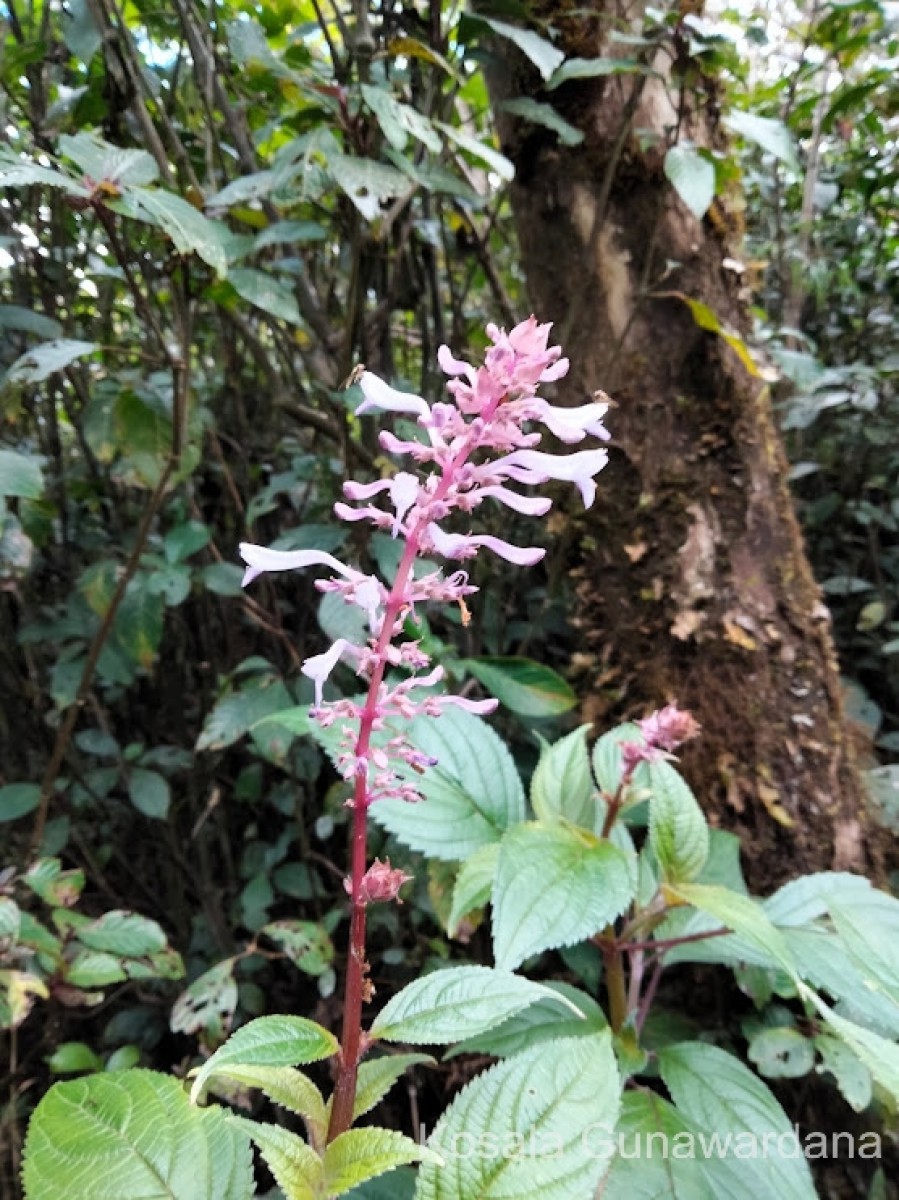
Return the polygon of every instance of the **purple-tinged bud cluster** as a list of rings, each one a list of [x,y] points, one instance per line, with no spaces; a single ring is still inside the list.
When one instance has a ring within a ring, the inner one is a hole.
[[[549,497],[521,495],[506,484],[541,485],[553,479],[575,483],[588,507],[596,495],[595,476],[608,461],[603,447],[559,455],[536,450],[542,435],[533,425],[542,424],[558,439],[571,445],[589,436],[607,439],[602,420],[608,404],[597,401],[572,409],[555,408],[537,394],[538,385],[563,378],[570,366],[558,347],[547,345],[551,326],[529,318],[509,332],[487,325],[491,345],[479,369],[455,358],[445,345],[437,354],[453,403],[428,403],[420,396],[395,390],[371,372],[363,371],[358,381],[365,398],[357,413],[378,410],[414,416],[428,440],[405,442],[386,430],[379,435],[382,448],[428,468],[426,473],[401,472],[371,483],[348,482],[334,512],[344,521],[366,520],[404,542],[404,550],[392,588],[316,549],[281,552],[245,543],[239,549],[246,565],[245,585],[261,573],[323,565],[335,574],[316,583],[320,591],[337,593],[364,612],[371,635],[364,646],[338,638],[326,652],[307,659],[301,669],[315,684],[314,717],[325,727],[339,720],[348,726],[340,749],[339,770],[356,785],[353,804],[367,806],[379,798],[421,799],[404,768],[420,773],[433,764],[401,735],[391,737],[385,747],[372,741],[372,735],[388,731],[391,717],[404,723],[420,714],[435,716],[448,704],[479,714],[494,710],[496,700],[477,701],[429,691],[443,678],[442,666],[433,667],[417,642],[403,640],[404,621],[424,602],[459,604],[466,620],[465,598],[477,590],[462,569],[445,577],[440,571],[416,579],[413,568],[421,555],[461,561],[473,557],[482,547],[517,565],[529,566],[544,558],[543,548],[516,546],[491,535],[448,531],[442,525],[455,511],[470,515],[484,500],[493,499],[519,513],[542,516],[552,507]],[[323,699],[324,683],[341,659],[369,683],[365,702],[345,699],[330,703]],[[384,679],[388,666],[412,672],[399,683]]]
[[[643,741],[622,743],[622,758],[626,771],[630,774],[640,762],[648,762],[674,758],[674,752],[686,741],[698,736],[702,729],[689,711],[679,709],[673,702],[645,718],[637,721]]]

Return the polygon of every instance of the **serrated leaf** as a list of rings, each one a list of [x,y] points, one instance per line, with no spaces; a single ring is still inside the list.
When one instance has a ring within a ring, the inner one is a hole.
[[[40,801],[41,791],[40,787],[36,784],[25,782],[21,782],[0,786],[0,823],[12,821],[27,815],[36,809]]]
[[[434,1065],[434,1059],[427,1054],[415,1053],[386,1055],[363,1062],[358,1069],[356,1094],[353,1109],[353,1122],[373,1109],[387,1094],[398,1079],[412,1066],[427,1064]],[[327,1110],[330,1112],[330,1101]]]
[[[680,774],[667,761],[649,763],[648,772],[651,792],[650,811],[650,844],[667,883],[689,882],[699,875],[708,859],[710,842],[708,823],[692,791]]]
[[[275,1179],[286,1200],[317,1200],[321,1195],[322,1162],[318,1155],[296,1134],[279,1126],[261,1123],[231,1114],[227,1117],[228,1123],[249,1136],[256,1145]]]
[[[444,1159],[443,1167],[426,1162],[420,1170],[415,1200],[532,1200],[536,1194],[543,1200],[592,1200],[614,1149],[614,1130],[620,1106],[620,1082],[608,1032],[590,1037],[549,1042],[503,1061],[466,1086],[439,1121],[428,1145]]]
[[[620,849],[591,835],[563,827],[529,823],[516,826],[502,839],[493,893],[493,935],[496,964],[502,969],[515,969],[525,958],[546,950],[571,945],[593,935],[622,913],[633,897],[633,887],[627,859]]]
[[[78,942],[89,948],[131,958],[148,956],[165,949],[167,944],[166,936],[157,922],[134,913],[122,910],[110,910],[97,919],[79,927],[76,934]]]
[[[899,1044],[857,1024],[835,1012],[818,996],[805,988],[805,994],[810,998],[835,1034],[839,1036],[869,1070],[872,1077],[899,1103]]]
[[[27,384],[42,382],[55,372],[62,370],[76,360],[99,349],[98,343],[75,339],[59,338],[34,347],[18,358],[10,367],[5,376],[5,382]]]
[[[708,210],[715,196],[716,180],[714,164],[701,152],[690,146],[684,145],[675,145],[667,151],[664,161],[664,172],[682,200],[697,219],[701,219]]]
[[[232,268],[228,274],[228,281],[242,298],[250,303],[276,317],[296,325],[302,325],[302,320],[296,300],[291,288],[270,273],[251,268]]]
[[[453,890],[452,902],[446,929],[450,937],[456,937],[463,918],[476,909],[485,907],[491,896],[499,853],[499,843],[494,843],[476,850],[462,865],[458,873]]]
[[[498,1057],[509,1057],[540,1043],[561,1038],[582,1037],[600,1032],[609,1026],[600,1006],[591,996],[570,984],[552,981],[546,984],[547,989],[557,994],[555,1000],[542,999],[508,1018],[501,1024],[486,1032],[464,1040],[455,1045],[446,1056],[447,1058],[466,1053],[485,1054]],[[563,1008],[558,1001],[559,996],[570,1003],[571,1009]]]
[[[500,36],[513,42],[537,69],[545,82],[553,73],[564,61],[565,55],[550,42],[536,33],[478,13],[478,19],[488,26]]]
[[[757,145],[783,163],[798,175],[802,171],[797,157],[792,135],[783,122],[777,119],[763,117],[753,113],[732,110],[724,116],[724,122],[733,132]]]
[[[483,720],[458,708],[447,708],[439,718],[417,717],[405,729],[413,745],[439,761],[422,776],[407,773],[424,794],[426,803],[416,805],[390,799],[380,800],[370,809],[373,818],[411,848],[444,861],[464,860],[478,848],[498,841],[504,831],[525,818],[525,800],[522,785],[510,752],[492,728]]]
[[[570,1009],[571,1005],[544,986],[505,971],[479,966],[463,966],[441,969],[414,981],[393,997],[375,1019],[371,1029],[371,1038],[417,1044],[445,1044],[473,1036],[495,1027],[514,1014],[541,999],[550,999]]]
[[[219,1067],[215,1073],[217,1077],[222,1077],[248,1087],[258,1088],[273,1102],[304,1118],[320,1133],[324,1134],[327,1124],[327,1110],[321,1092],[307,1077],[293,1067],[254,1066],[243,1064],[232,1064]]]
[[[195,1103],[205,1084],[216,1072],[219,1065],[290,1066],[317,1061],[336,1053],[338,1046],[334,1036],[315,1022],[299,1017],[280,1015],[256,1018],[239,1029],[200,1068],[194,1080],[191,1091],[191,1100]]]
[[[805,1157],[791,1144],[785,1151],[783,1138],[795,1138],[793,1128],[781,1106],[763,1082],[737,1059],[714,1045],[694,1042],[660,1048],[658,1055],[661,1074],[679,1112],[707,1135],[719,1134],[721,1150],[702,1156],[718,1195],[777,1196],[779,1200],[815,1200],[816,1194]],[[738,1151],[743,1137],[757,1147],[752,1157]],[[765,1155],[758,1155],[758,1147],[764,1145]]]
[[[37,184],[58,188],[73,196],[83,199],[90,197],[91,189],[61,171],[22,160],[11,154],[3,153],[0,157],[0,187],[7,188],[28,187]]]
[[[499,109],[549,129],[556,133],[561,144],[568,146],[580,145],[585,137],[584,133],[564,119],[551,105],[526,97],[517,97],[503,102],[499,105]]]
[[[602,1187],[602,1200],[723,1200],[722,1194],[716,1192],[706,1174],[700,1155],[656,1152],[656,1147],[678,1147],[678,1136],[686,1147],[697,1141],[695,1127],[672,1105],[652,1091],[627,1091],[623,1096],[621,1113],[614,1141],[618,1149]],[[634,1153],[634,1147],[649,1147],[646,1153]],[[729,1200],[738,1200],[734,1194]]]
[[[460,665],[484,684],[488,692],[513,712],[522,717],[540,719],[559,715],[570,710],[577,702],[577,697],[569,685],[557,672],[533,660],[521,657],[480,657],[461,661]]]
[[[170,788],[166,778],[157,772],[142,768],[132,768],[129,774],[128,787],[129,798],[134,807],[146,817],[157,820],[163,820],[167,817],[171,800]]]
[[[226,1121],[225,1112],[216,1108],[202,1110],[191,1106],[179,1081],[150,1071],[128,1070],[56,1084],[43,1098],[32,1116],[26,1140],[23,1177],[26,1200],[53,1200],[79,1196],[97,1200],[139,1200],[199,1200],[200,1196],[220,1200],[250,1200],[254,1192],[249,1139]]]
[[[377,1128],[361,1128],[346,1131],[327,1146],[323,1158],[322,1192],[329,1197],[339,1197],[354,1187],[403,1165],[420,1161],[441,1162],[439,1156],[399,1132]]]
[[[675,896],[705,913],[714,917],[760,951],[765,959],[770,960],[783,968],[792,978],[796,978],[795,965],[781,931],[772,924],[759,904],[748,897],[719,886],[690,883],[684,883],[668,889]]]
[[[552,745],[542,743],[540,756],[531,781],[530,801],[536,815],[543,823],[550,823],[560,818],[570,823],[590,830],[594,828],[597,809],[586,741],[591,726],[584,724]]]
[[[16,451],[0,449],[0,497],[7,496],[38,500],[42,494],[44,485],[42,472],[39,462],[30,456]]]

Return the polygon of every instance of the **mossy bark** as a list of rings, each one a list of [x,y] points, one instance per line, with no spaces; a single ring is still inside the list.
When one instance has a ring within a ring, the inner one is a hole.
[[[787,483],[787,468],[768,389],[720,334],[700,328],[686,299],[703,302],[724,328],[744,337],[750,330],[740,259],[740,197],[718,200],[704,220],[693,216],[664,175],[663,162],[673,125],[699,145],[721,147],[713,83],[696,73],[689,91],[640,74],[572,82],[546,95],[535,71],[505,54],[491,76],[504,150],[517,166],[512,200],[530,295],[538,317],[552,321],[573,366],[559,393],[564,403],[582,403],[600,386],[617,402],[608,420],[614,447],[595,507],[578,521],[578,620],[583,636],[579,681],[587,716],[601,724],[640,715],[674,698],[703,724],[703,738],[684,753],[683,766],[713,822],[742,834],[749,882],[765,892],[795,873],[835,868],[877,872],[876,839],[868,827],[860,781],[844,716],[829,615],[809,566]],[[511,95],[528,95],[552,105],[586,136],[580,145],[566,148],[546,129],[504,115],[499,102]],[[596,35],[598,6],[589,20],[552,13],[565,52],[586,58],[615,52]]]

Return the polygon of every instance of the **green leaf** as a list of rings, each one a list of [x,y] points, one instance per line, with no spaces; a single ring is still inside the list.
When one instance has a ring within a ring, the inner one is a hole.
[[[708,1178],[701,1155],[676,1153],[678,1147],[695,1145],[697,1138],[695,1129],[673,1105],[651,1091],[627,1091],[622,1098],[622,1109],[614,1141],[618,1149],[601,1192],[602,1200],[723,1200],[723,1193],[717,1193]],[[749,1194],[731,1192],[729,1200],[750,1200]],[[634,1153],[637,1146],[644,1152]]]
[[[857,1112],[863,1111],[871,1104],[873,1097],[873,1087],[871,1073],[849,1046],[839,1038],[824,1033],[814,1037],[814,1045],[822,1060],[818,1073],[829,1072],[834,1078],[838,1088],[846,1101]]]
[[[400,103],[384,88],[361,84],[361,91],[365,102],[375,115],[386,138],[396,150],[403,151],[409,135],[421,142],[433,153],[438,154],[441,149],[441,140],[429,119],[410,106]]]
[[[372,221],[381,215],[381,206],[384,202],[406,194],[413,187],[409,179],[400,171],[369,159],[338,154],[330,156],[327,165],[338,186],[348,197],[366,220]]]
[[[202,568],[202,576],[205,586],[215,594],[231,597],[241,596],[242,592],[241,582],[243,573],[236,564],[222,562],[209,564]]]
[[[211,537],[211,531],[207,525],[199,521],[191,520],[178,525],[173,528],[164,536],[164,553],[167,562],[173,565],[181,564],[208,544]]]
[[[110,910],[95,920],[77,929],[77,940],[83,945],[91,949],[132,958],[148,956],[165,949],[167,944],[165,933],[155,921],[131,912],[120,910]]]
[[[163,633],[165,606],[164,598],[151,589],[149,575],[141,574],[131,581],[116,613],[113,626],[117,641],[131,659],[145,670],[149,670],[154,664]]]
[[[270,273],[251,268],[232,268],[228,274],[228,281],[241,298],[274,316],[295,325],[303,324],[295,296],[290,287]]]
[[[144,185],[155,182],[159,175],[159,169],[153,157],[146,151],[138,149],[127,149],[105,142],[95,134],[88,132],[81,132],[73,136],[64,134],[59,136],[59,147],[62,154],[76,163],[93,186],[103,182],[120,186]]]
[[[122,982],[128,978],[128,973],[120,958],[110,953],[86,950],[79,950],[68,964],[65,971],[65,980],[71,986],[84,989],[103,988],[113,983]]]
[[[323,1135],[327,1126],[327,1109],[319,1089],[304,1075],[293,1067],[257,1066],[242,1064],[230,1064],[217,1068],[215,1075],[238,1083],[247,1087],[258,1088],[273,1102],[302,1117]]]
[[[508,1018],[501,1024],[486,1032],[461,1041],[447,1054],[447,1058],[466,1053],[487,1054],[498,1057],[508,1057],[543,1042],[560,1038],[585,1037],[604,1030],[608,1024],[600,1005],[586,993],[570,984],[552,981],[546,984],[547,988],[557,996],[552,999],[544,998]],[[562,1009],[558,997],[568,1002],[572,1007]]]
[[[286,220],[276,222],[260,232],[255,239],[255,250],[261,250],[272,245],[308,243],[326,241],[330,235],[328,229],[317,221],[307,220]]]
[[[447,930],[450,937],[456,937],[463,918],[476,909],[485,907],[490,900],[495,876],[499,852],[499,843],[493,843],[477,850],[461,866],[454,885],[451,910],[447,924]]]
[[[353,1122],[374,1108],[387,1094],[395,1083],[410,1067],[423,1064],[434,1065],[434,1059],[429,1055],[418,1053],[404,1053],[406,1054],[386,1055],[365,1061],[359,1066],[356,1094],[353,1109]]]
[[[214,1076],[219,1066],[243,1065],[256,1066],[295,1066],[301,1063],[308,1063],[332,1056],[338,1049],[337,1042],[333,1035],[315,1022],[299,1017],[280,1015],[258,1018],[241,1027],[200,1068],[194,1080],[191,1091],[191,1101],[195,1102],[207,1081]]]
[[[716,180],[714,164],[700,151],[691,146],[681,144],[672,147],[667,151],[664,162],[664,173],[674,187],[680,197],[696,218],[701,219],[708,210],[715,196]]]
[[[526,798],[511,753],[493,730],[483,719],[457,708],[447,708],[439,718],[417,717],[407,728],[412,745],[438,759],[438,766],[427,769],[422,777],[408,772],[425,797],[427,803],[415,805],[387,798],[373,806],[370,815],[404,843],[429,856],[452,862],[465,859],[478,848],[498,841],[505,830],[524,819]]]
[[[70,195],[83,199],[89,198],[92,190],[63,172],[22,160],[10,153],[0,152],[0,187],[7,188],[28,187],[38,184],[62,189]]]
[[[105,1068],[103,1061],[90,1046],[82,1042],[68,1042],[59,1045],[45,1061],[52,1074],[70,1074],[82,1072],[90,1072],[101,1071]]]
[[[573,58],[568,60],[557,70],[553,74],[548,83],[548,90],[553,90],[569,81],[604,77],[617,74],[646,73],[647,69],[644,65],[634,60],[598,57],[589,59],[581,58]]]
[[[564,119],[551,105],[526,97],[518,97],[500,103],[499,109],[551,130],[557,134],[562,145],[573,146],[581,144],[585,137],[584,133]]]
[[[513,181],[515,174],[514,164],[506,157],[493,148],[464,133],[460,130],[443,122],[435,122],[438,128],[453,142],[461,149],[472,156],[482,161],[501,179],[507,182]]]
[[[44,381],[55,372],[62,370],[76,360],[99,349],[98,343],[74,339],[59,338],[35,346],[17,359],[10,367],[5,376],[5,383],[31,384]]]
[[[58,321],[30,308],[17,305],[0,304],[0,328],[30,333],[44,340],[50,340],[61,337],[63,332],[62,326]]]
[[[644,739],[639,727],[633,723],[625,723],[607,732],[598,739],[593,748],[592,757],[593,770],[599,787],[607,796],[614,796],[622,780],[624,769],[621,749],[622,743],[631,742],[643,743]],[[648,796],[648,765],[640,762],[633,774],[628,793],[643,792]]]
[[[761,951],[762,955],[783,968],[792,978],[796,978],[794,962],[781,932],[772,924],[759,904],[748,897],[719,886],[693,883],[684,883],[667,890],[677,897],[701,911],[714,917]]]
[[[725,125],[738,135],[753,143],[782,162],[793,172],[800,175],[801,171],[792,136],[783,122],[777,119],[763,117],[753,113],[731,110],[724,118]]]
[[[25,873],[24,880],[27,886],[47,904],[67,908],[74,904],[82,892],[85,882],[84,872],[79,869],[63,870],[59,858],[43,858],[32,864]]]
[[[614,1130],[620,1106],[620,1082],[608,1032],[590,1037],[553,1041],[523,1052],[485,1072],[464,1088],[438,1123],[428,1145],[444,1159],[445,1166],[425,1162],[420,1172],[415,1200],[534,1200],[593,1200],[614,1148]]]
[[[650,805],[650,843],[666,882],[676,884],[693,880],[700,874],[708,858],[710,842],[708,824],[692,791],[680,774],[667,761],[649,763],[649,784],[652,794]]]
[[[274,1125],[265,1124],[230,1114],[227,1120],[230,1125],[249,1136],[256,1145],[275,1179],[286,1200],[316,1200],[323,1195],[321,1188],[322,1162],[318,1155],[296,1134],[284,1128]]]
[[[370,1179],[384,1174],[399,1166],[419,1161],[429,1161],[440,1164],[440,1157],[399,1132],[377,1128],[361,1128],[350,1130],[340,1135],[326,1147],[323,1159],[322,1193],[328,1196],[341,1196],[352,1188]]]
[[[521,657],[481,657],[463,660],[460,665],[479,680],[493,696],[517,715],[528,718],[546,718],[559,715],[570,710],[577,702],[577,697],[566,681],[553,670],[533,660]]]
[[[796,1144],[792,1125],[776,1099],[764,1083],[735,1057],[708,1043],[691,1042],[661,1048],[658,1053],[661,1075],[680,1113],[707,1135],[719,1134],[718,1150],[703,1153],[702,1159],[715,1186],[715,1194],[742,1197],[778,1196],[778,1200],[815,1200],[816,1195],[807,1162]],[[754,1147],[755,1154],[739,1153],[748,1146]],[[698,1143],[704,1152],[709,1143]],[[785,1150],[784,1138],[792,1142]]]
[[[627,858],[617,847],[583,832],[555,826],[530,823],[517,826],[506,835],[501,843],[493,894],[493,933],[496,964],[503,969],[514,969],[526,958],[546,950],[574,944],[592,935],[620,915],[633,897],[633,886]]]
[[[504,971],[481,966],[462,966],[437,970],[412,982],[391,999],[375,1019],[371,1029],[371,1038],[417,1044],[444,1044],[475,1036],[497,1026],[509,1017],[541,999],[550,999],[570,1009],[571,1005],[544,986]]]
[[[55,1085],[40,1102],[31,1119],[26,1140],[23,1177],[26,1200],[58,1200],[62,1197],[89,1197],[93,1200],[195,1200],[202,1195],[220,1200],[250,1200],[254,1193],[250,1147],[247,1138],[227,1122],[221,1109],[200,1110],[191,1106],[179,1081],[152,1071],[132,1070],[92,1076]]]
[[[267,675],[255,680],[241,691],[230,694],[219,700],[206,718],[196,745],[196,750],[221,750],[233,744],[264,718],[290,707],[292,699],[283,684],[272,676]]]
[[[889,1040],[870,1030],[863,1027],[833,1011],[823,1000],[806,988],[803,993],[810,998],[835,1034],[839,1036],[869,1070],[872,1076],[892,1097],[895,1101],[899,1102],[899,1046],[895,1041]]]
[[[33,783],[21,782],[0,786],[0,823],[16,820],[30,813],[36,809],[40,801],[41,791],[39,786]]]
[[[15,901],[6,896],[0,896],[0,941],[12,945],[18,938],[20,929],[22,913]]]
[[[38,461],[27,455],[16,451],[0,449],[0,497],[10,496],[36,500],[41,497],[44,485],[42,471]]]
[[[814,1068],[815,1050],[812,1041],[795,1028],[781,1026],[760,1030],[751,1037],[748,1048],[748,1057],[756,1066],[760,1074],[768,1078],[796,1078],[806,1075]]]
[[[217,964],[196,978],[178,998],[173,1006],[170,1019],[171,1030],[176,1033],[194,1034],[203,1031],[208,1031],[220,1038],[230,1025],[238,1000],[237,984],[233,976],[235,959],[229,958]]]
[[[167,817],[171,800],[170,788],[166,778],[157,772],[142,768],[132,768],[129,774],[128,785],[129,798],[134,807],[145,816],[152,819],[163,820]]]
[[[586,740],[591,726],[583,725],[552,745],[541,742],[541,754],[531,782],[530,797],[531,805],[537,817],[544,823],[551,823],[559,818],[585,829],[594,830],[597,808]]]
[[[883,892],[869,888],[844,897],[831,896],[828,901],[828,909],[835,926],[849,955],[868,982],[868,986],[883,991],[899,1005],[899,965],[896,961],[896,948],[899,943],[899,900]]]
[[[544,81],[548,80],[564,60],[565,55],[548,41],[534,32],[496,19],[478,14],[478,19],[488,26],[500,36],[513,42],[538,70]]]
[[[144,221],[160,229],[170,237],[177,251],[184,255],[195,253],[221,277],[227,273],[227,255],[221,226],[207,218],[182,197],[160,189],[134,188],[120,199],[111,203],[111,207],[135,219]]]
[[[286,918],[264,925],[258,932],[272,939],[298,968],[313,976],[321,975],[332,963],[334,956],[334,947],[325,929],[315,922]]]

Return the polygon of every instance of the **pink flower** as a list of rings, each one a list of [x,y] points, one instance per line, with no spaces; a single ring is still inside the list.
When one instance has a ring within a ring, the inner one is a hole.
[[[475,556],[479,546],[484,546],[508,561],[521,566],[534,565],[545,556],[545,549],[536,547],[524,548],[517,547],[491,535],[462,535],[443,532],[436,524],[429,524],[427,531],[427,537],[434,551],[446,558],[459,559]]]
[[[679,710],[673,703],[637,722],[643,741],[627,741],[621,745],[622,759],[626,773],[630,775],[640,762],[650,762],[673,758],[673,752],[684,742],[698,736],[701,731],[700,725],[687,710]]]
[[[608,452],[603,449],[581,451],[566,455],[553,455],[535,450],[525,449],[514,451],[500,459],[493,466],[494,471],[523,483],[541,484],[553,479],[574,483],[581,493],[585,507],[589,508],[595,499],[596,489],[594,477],[608,462]]]
[[[384,381],[370,371],[364,371],[358,382],[364,396],[364,401],[356,410],[357,415],[375,409],[421,416],[428,416],[431,410],[423,398],[414,394],[401,392],[391,387]]]
[[[400,869],[392,868],[388,858],[383,863],[376,858],[366,872],[360,883],[359,899],[362,904],[390,901],[394,899],[401,903],[398,894],[402,886],[414,878]],[[345,880],[345,887],[348,893],[352,894],[352,886],[349,880]]]

